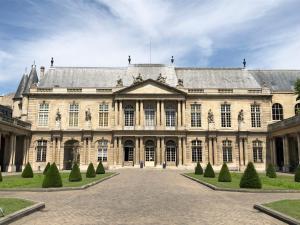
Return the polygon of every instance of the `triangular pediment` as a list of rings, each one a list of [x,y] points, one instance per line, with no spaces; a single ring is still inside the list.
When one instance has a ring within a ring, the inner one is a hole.
[[[176,94],[184,94],[183,92],[175,88],[169,86],[163,83],[149,79],[149,80],[144,81],[118,91],[118,94],[157,94],[162,95],[167,94],[165,95]]]

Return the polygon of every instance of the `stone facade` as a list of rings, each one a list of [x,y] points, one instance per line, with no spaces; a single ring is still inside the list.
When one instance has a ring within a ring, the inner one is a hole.
[[[276,101],[284,107],[284,118],[294,116],[294,111],[290,110],[297,102],[292,90],[280,92],[259,82],[254,75],[255,71],[248,71],[244,69],[205,69],[198,68],[178,69],[172,66],[149,64],[131,65],[126,68],[118,69],[96,68],[59,68],[51,67],[46,74],[42,69],[38,83],[34,66],[29,76],[24,75],[15,97],[13,115],[31,123],[31,138],[28,147],[28,160],[32,165],[34,170],[42,170],[48,162],[55,162],[60,169],[68,169],[76,159],[84,170],[91,161],[95,166],[100,159],[108,167],[139,167],[142,162],[144,166],[161,168],[164,162],[169,167],[193,168],[199,160],[204,168],[209,161],[218,170],[225,161],[231,170],[243,170],[249,161],[254,162],[257,170],[264,170],[268,158],[268,125],[273,122],[272,113],[272,106]]]

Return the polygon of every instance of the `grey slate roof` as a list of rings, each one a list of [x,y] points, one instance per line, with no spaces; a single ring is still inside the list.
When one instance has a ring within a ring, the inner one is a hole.
[[[37,75],[36,66],[34,66],[36,65],[32,66],[30,73],[28,77],[28,79],[26,83],[25,89],[24,89],[23,93],[29,93],[30,88],[32,84],[37,84],[39,80]]]
[[[127,67],[51,67],[41,79],[37,86],[44,88],[49,88],[57,86],[67,88],[83,88],[87,87],[98,88],[111,88],[116,87],[118,79],[122,79],[124,87],[133,85],[133,78],[141,74],[143,80],[151,79],[156,80],[160,74],[166,78],[166,84],[172,87],[176,87],[179,79],[183,79],[184,88],[209,88],[252,89],[260,88],[266,85],[274,91],[293,91],[293,85],[296,79],[300,77],[300,70],[247,70],[240,68],[177,68],[170,66],[159,64],[134,64]],[[26,85],[25,92],[29,90],[30,86],[38,81],[35,66],[31,71]],[[20,83],[20,86],[25,85]],[[18,96],[20,95],[17,90]]]
[[[24,91],[28,80],[28,76],[25,74],[23,75],[18,87],[16,92],[14,96],[14,99],[18,99],[22,98],[22,95]]]

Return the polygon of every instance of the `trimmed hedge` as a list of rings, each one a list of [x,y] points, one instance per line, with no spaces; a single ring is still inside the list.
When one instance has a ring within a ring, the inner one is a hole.
[[[198,175],[202,175],[203,174],[203,170],[200,163],[198,161],[197,164],[195,168],[195,174]]]
[[[92,178],[96,177],[96,173],[94,167],[92,163],[90,163],[87,170],[86,174],[86,178]]]
[[[44,179],[42,185],[43,188],[57,187],[61,187],[63,186],[61,177],[57,167],[55,163],[53,163],[49,168],[47,171],[46,176],[45,174]]]
[[[222,166],[221,170],[218,177],[218,182],[230,182],[232,181],[230,172],[229,171],[228,167],[226,163],[225,162]]]
[[[3,180],[1,170],[0,171],[0,182],[4,181]]]
[[[50,166],[50,162],[48,162],[43,172],[43,175],[46,175],[47,171],[48,170]]]
[[[73,166],[72,170],[69,176],[69,181],[72,182],[77,182],[82,180],[82,178],[81,174],[80,169],[77,163],[76,162]]]
[[[21,175],[23,178],[33,178],[34,175],[33,172],[32,168],[29,162],[28,162],[25,167]]]
[[[266,176],[268,176],[270,178],[276,178],[277,177],[275,167],[271,164],[269,164],[266,171]]]
[[[295,173],[295,177],[294,178],[295,182],[300,182],[300,165],[298,165],[298,166]]]
[[[213,169],[210,163],[211,162],[209,162],[206,167],[205,169],[204,176],[204,177],[208,177],[213,178],[215,177],[215,174]]]
[[[240,181],[240,188],[247,188],[260,189],[262,188],[262,184],[258,174],[252,162],[249,162],[245,171]]]
[[[105,170],[103,165],[101,160],[98,164],[96,171],[96,174],[105,174]]]

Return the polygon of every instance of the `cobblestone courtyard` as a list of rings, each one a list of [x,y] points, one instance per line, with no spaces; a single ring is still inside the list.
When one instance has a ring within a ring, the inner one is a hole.
[[[14,223],[15,224],[52,224],[136,224],[233,224],[283,224],[277,220],[258,212],[253,209],[253,204],[288,198],[300,198],[300,194],[265,194],[218,192],[209,189],[180,175],[181,171],[166,170],[134,169],[121,169],[119,175],[86,190],[80,191],[72,191],[45,193],[32,193],[28,192],[20,193],[9,193],[1,192],[1,196],[7,196],[22,197],[38,201],[42,201],[46,203],[46,209],[28,216]]]

